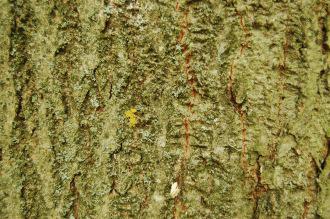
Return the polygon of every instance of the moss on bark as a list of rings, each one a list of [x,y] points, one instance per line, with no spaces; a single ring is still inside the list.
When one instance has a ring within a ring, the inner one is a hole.
[[[330,32],[329,3],[321,0],[291,1],[231,1],[146,0],[142,1],[113,0],[95,1],[54,0],[0,0],[0,70],[0,108],[0,218],[256,218],[330,218],[329,148],[330,142],[330,111],[329,36]]]

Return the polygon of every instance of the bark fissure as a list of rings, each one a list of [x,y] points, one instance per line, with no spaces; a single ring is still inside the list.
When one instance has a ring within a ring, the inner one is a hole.
[[[330,138],[326,138],[326,151],[322,161],[321,160],[320,166],[321,170],[324,170],[327,164],[328,158],[330,154]]]
[[[76,182],[77,178],[82,174],[78,173],[76,174],[75,174],[70,183],[70,188],[71,194],[73,197],[72,206],[71,204],[70,210],[67,214],[68,219],[69,218],[71,214],[72,214],[75,219],[79,219],[79,203],[80,195],[78,189],[76,185]]]
[[[23,210],[22,214],[25,218],[42,216],[40,215],[44,212],[41,211],[43,201],[43,197],[39,192],[38,184],[40,183],[40,179],[35,169],[34,164],[31,159],[31,144],[28,139],[32,137],[28,132],[29,125],[27,121],[33,117],[32,113],[27,113],[25,112],[35,111],[35,106],[30,100],[32,91],[35,90],[34,83],[34,71],[29,60],[30,56],[27,51],[30,42],[28,32],[37,22],[33,18],[33,12],[29,4],[24,4],[21,2],[13,1],[11,11],[13,18],[10,36],[10,47],[9,64],[15,91],[16,104],[15,111],[15,115],[12,123],[11,138],[12,140],[9,146],[10,157],[14,160],[14,166],[18,170],[11,176],[15,177],[18,181],[20,197],[20,204]]]
[[[260,155],[258,155],[256,160],[256,164],[257,166],[255,172],[256,183],[254,189],[252,193],[252,195],[254,202],[253,213],[252,218],[254,219],[259,218],[259,200],[262,194],[266,192],[267,192],[268,189],[267,186],[263,185],[261,181],[261,169],[260,158],[262,158],[262,156]]]
[[[328,8],[326,4],[324,5],[326,16],[320,18],[319,20],[321,31],[321,43],[322,53],[325,54],[329,52],[330,50],[330,48],[328,44],[328,35],[329,27],[327,26],[329,14],[329,6]]]

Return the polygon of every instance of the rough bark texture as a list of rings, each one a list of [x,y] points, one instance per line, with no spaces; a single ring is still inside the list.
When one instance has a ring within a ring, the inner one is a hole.
[[[330,134],[330,90],[329,57],[330,33],[329,0],[311,0],[262,0],[237,1],[231,0],[142,0],[138,1],[118,0],[54,0],[0,0],[0,72],[0,108],[0,218],[262,218],[330,218],[330,160],[329,156]],[[178,184],[179,194],[170,194],[174,183]]]

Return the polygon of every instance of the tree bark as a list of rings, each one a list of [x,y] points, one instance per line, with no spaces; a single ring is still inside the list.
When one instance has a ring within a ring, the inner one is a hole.
[[[0,108],[0,218],[257,218],[330,218],[330,92],[329,55],[330,36],[329,0],[290,1],[286,0],[269,1],[165,0],[106,0],[102,1],[84,0],[0,0],[0,70]]]

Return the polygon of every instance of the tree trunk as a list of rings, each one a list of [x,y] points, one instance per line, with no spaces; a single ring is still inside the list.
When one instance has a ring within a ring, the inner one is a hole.
[[[329,55],[330,36],[329,0],[315,0],[296,1],[282,0],[275,1],[163,0],[107,0],[101,1],[47,0],[0,0],[1,90],[0,145],[0,218],[239,218],[330,218],[330,160],[329,156],[330,134],[330,92]]]

